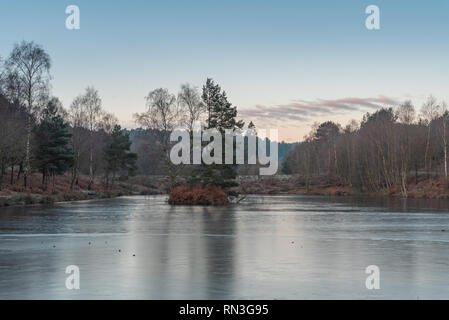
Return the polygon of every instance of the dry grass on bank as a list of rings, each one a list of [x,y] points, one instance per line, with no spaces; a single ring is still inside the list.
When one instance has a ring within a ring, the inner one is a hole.
[[[305,182],[305,178],[297,175],[279,175],[266,177],[248,176],[239,176],[239,186],[237,191],[244,194],[306,194],[315,195],[338,196],[363,195],[368,196],[382,196],[403,197],[400,187],[393,187],[377,192],[362,191],[338,181],[334,181],[328,182],[326,177],[315,177],[311,179],[308,188]],[[408,182],[407,198],[449,199],[449,189],[443,179],[435,177],[428,179],[426,175],[420,175],[416,184],[415,177],[409,177]]]
[[[114,186],[106,189],[98,178],[94,180],[92,188],[88,191],[89,177],[81,174],[78,180],[78,185],[74,186],[73,191],[70,187],[71,185],[71,174],[69,173],[52,178],[48,182],[48,187],[46,191],[42,183],[42,175],[37,173],[31,174],[28,178],[27,188],[23,184],[23,176],[17,181],[15,181],[11,186],[9,172],[3,178],[0,190],[0,207],[14,205],[43,204],[51,204],[55,202],[85,200],[97,198],[108,198],[122,195],[139,194],[155,194],[155,190],[143,186],[121,181],[116,181]]]
[[[172,190],[169,195],[169,203],[176,205],[209,205],[216,206],[225,205],[229,202],[226,194],[221,188],[214,186],[196,187],[186,186],[181,187],[177,187]]]

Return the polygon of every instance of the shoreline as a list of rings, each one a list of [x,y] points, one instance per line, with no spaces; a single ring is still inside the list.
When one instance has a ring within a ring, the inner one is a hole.
[[[8,184],[4,184],[0,190],[0,208],[15,206],[16,207],[32,205],[51,205],[55,203],[77,201],[114,198],[121,196],[132,195],[151,195],[164,193],[166,186],[165,179],[159,180],[157,184],[151,183],[140,177],[135,177],[135,179],[128,181],[116,181],[114,186],[107,188],[104,187],[99,179],[95,179],[91,189],[89,191],[88,184],[89,178],[85,175],[79,176],[78,184],[71,191],[71,177],[69,173],[55,178],[55,185],[49,186],[47,190],[43,190],[42,184],[39,182],[39,174],[33,174],[30,179],[32,187],[24,188],[22,183]]]
[[[43,196],[39,194],[27,193],[18,193],[11,196],[0,195],[0,208],[18,207],[31,206],[50,206],[56,204],[72,202],[80,202],[84,201],[97,200],[112,199],[124,196],[152,195],[161,195],[161,193],[149,193],[145,194],[141,193],[113,193],[109,194],[105,193],[94,195],[90,195],[86,197],[81,197],[77,196],[71,197],[70,194],[46,195]],[[59,201],[58,196],[64,197],[65,198]],[[73,193],[77,195],[80,193]]]
[[[39,195],[33,194],[23,193],[12,197],[0,196],[0,210],[4,208],[27,207],[43,207],[73,202],[77,202],[112,199],[129,196],[169,196],[169,193],[130,193],[108,194],[101,194],[97,196],[92,196],[84,198],[68,198],[67,200],[49,201],[44,200],[48,197],[39,197]],[[357,193],[336,193],[330,192],[325,188],[321,189],[316,189],[312,192],[307,192],[304,190],[296,190],[293,192],[279,192],[275,193],[271,192],[255,193],[246,193],[245,196],[288,196],[313,196],[327,198],[349,198],[354,197],[392,199],[397,199],[430,200],[449,200],[449,197],[435,197],[431,198],[427,197],[404,197],[398,194],[368,193],[359,192]],[[26,198],[34,199],[32,201],[24,200]],[[229,202],[229,204],[237,204],[233,202]]]
[[[279,175],[277,176],[256,177],[254,176],[242,176],[238,177],[240,186],[234,190],[244,194],[289,194],[308,195],[331,196],[343,197],[348,196],[378,197],[387,198],[434,199],[449,199],[449,189],[444,182],[439,179],[433,178],[419,177],[418,182],[411,178],[408,182],[407,192],[406,196],[402,193],[399,187],[392,187],[377,191],[363,191],[351,186],[336,182],[331,183],[323,181],[323,177],[317,177],[309,178],[308,188],[304,177],[297,175]]]
[[[253,176],[237,176],[238,186],[230,190],[242,195],[302,195],[332,197],[357,197],[417,199],[449,199],[449,190],[442,182],[435,179],[422,179],[416,183],[409,183],[409,190],[406,198],[398,189],[392,188],[376,192],[363,192],[352,187],[343,185],[335,185],[319,183],[311,183],[307,189],[303,177],[291,175],[280,175],[263,177]],[[28,206],[33,205],[50,205],[59,203],[114,198],[122,196],[145,195],[168,195],[167,188],[168,177],[160,176],[139,176],[124,182],[118,182],[114,189],[106,190],[98,182],[93,190],[88,190],[82,186],[73,191],[68,188],[58,188],[44,192],[36,188],[24,191],[19,188],[3,189],[0,193],[0,208]],[[60,183],[66,182],[68,177],[61,177]],[[180,178],[179,185],[184,185],[184,181]]]

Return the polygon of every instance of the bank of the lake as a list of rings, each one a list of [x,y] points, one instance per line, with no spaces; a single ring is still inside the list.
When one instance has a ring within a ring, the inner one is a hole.
[[[61,202],[109,198],[114,198],[119,196],[140,195],[153,195],[168,194],[170,182],[167,176],[138,176],[115,182],[113,186],[105,188],[102,180],[97,178],[92,188],[88,189],[88,177],[84,175],[80,176],[77,185],[71,190],[71,174],[55,177],[55,184],[50,183],[47,190],[43,190],[39,175],[33,174],[29,188],[24,188],[19,184],[9,185],[4,183],[0,192],[0,207],[40,204],[46,205]],[[369,192],[360,190],[342,183],[328,182],[320,178],[311,179],[307,187],[304,177],[293,175],[255,176],[237,176],[239,186],[231,189],[231,193],[242,195],[254,194],[259,195],[280,195],[284,194],[301,195],[347,196],[390,197],[405,198],[400,189],[392,187],[378,192]],[[432,179],[422,176],[417,181],[411,180],[408,185],[407,198],[426,199],[449,199],[449,190],[443,181],[436,179]],[[210,201],[210,196],[219,193],[213,192],[198,192],[189,188],[184,188],[187,180],[182,176],[177,179],[177,185],[183,190],[189,192],[177,192],[177,197],[172,199],[171,204],[185,204],[189,205],[196,204],[193,198],[199,198],[198,205],[221,205],[225,204],[221,199],[221,193],[217,201]]]
[[[85,175],[80,175],[72,188],[72,176],[68,174],[57,176],[49,182],[46,188],[42,185],[41,179],[41,175],[35,173],[28,177],[28,186],[25,188],[22,181],[9,184],[5,182],[1,185],[0,192],[0,207],[35,205],[39,204],[46,205],[62,202],[75,201],[80,201],[96,199],[113,198],[120,196],[139,195],[150,195],[163,194],[167,193],[169,182],[167,177],[161,176],[157,176],[153,178],[145,177],[134,177],[123,180],[118,180],[106,187],[104,182],[99,177],[95,178],[92,186],[88,189],[89,177]]]
[[[309,195],[336,196],[358,196],[381,197],[418,198],[416,199],[449,199],[449,189],[446,183],[440,179],[424,176],[419,176],[417,182],[414,177],[408,181],[406,197],[401,191],[399,187],[391,187],[376,192],[359,189],[340,181],[328,181],[323,177],[318,177],[308,178],[297,175],[278,175],[274,176],[238,176],[239,187],[236,190],[241,193],[246,194],[286,194]]]

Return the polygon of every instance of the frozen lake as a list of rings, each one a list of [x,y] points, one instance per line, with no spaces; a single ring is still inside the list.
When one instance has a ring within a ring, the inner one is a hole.
[[[112,199],[58,204],[53,207],[20,207],[0,209],[0,299],[412,299],[449,299],[449,201],[419,200],[314,197],[308,196],[250,196],[241,203],[220,208],[169,206],[165,196],[137,196]],[[365,270],[371,264],[380,268],[380,290],[368,290],[365,285],[366,275]],[[65,270],[71,264],[80,268],[80,290],[68,290],[65,284],[67,276]]]

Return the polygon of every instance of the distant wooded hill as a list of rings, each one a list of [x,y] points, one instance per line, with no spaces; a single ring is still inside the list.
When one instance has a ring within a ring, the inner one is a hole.
[[[154,157],[158,157],[157,153],[157,148],[153,148],[153,149],[150,153],[145,146],[151,141],[148,140],[155,140],[160,135],[158,130],[148,130],[140,128],[130,129],[126,130],[130,137],[130,139],[133,143],[133,151],[138,153],[139,157],[137,158],[143,161],[143,158]],[[293,150],[294,148],[299,142],[290,143],[286,142],[280,142],[278,145],[278,156],[280,168],[282,164],[289,151]],[[269,153],[269,143],[267,143],[267,150]],[[143,152],[148,152],[145,154],[139,154]]]

